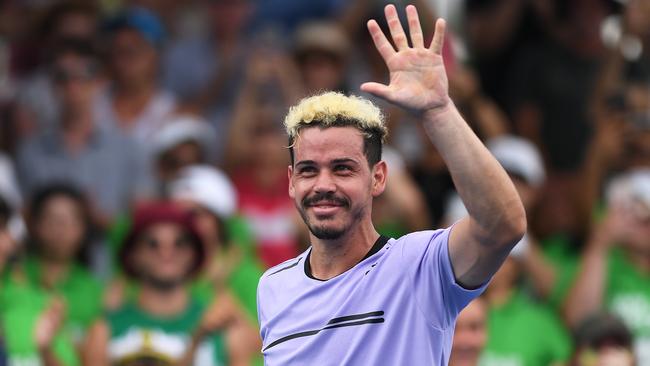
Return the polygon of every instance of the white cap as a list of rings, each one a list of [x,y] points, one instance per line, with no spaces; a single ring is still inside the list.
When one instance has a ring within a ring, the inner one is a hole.
[[[205,120],[195,116],[185,115],[181,115],[172,118],[158,131],[152,136],[152,143],[153,155],[156,156],[182,143],[190,141],[197,142],[210,156],[211,145],[216,139],[216,133],[212,126]]]
[[[170,196],[174,199],[184,199],[195,202],[209,210],[217,216],[221,218],[228,218],[235,214],[237,207],[237,196],[235,188],[228,177],[220,170],[211,166],[203,165],[197,165],[183,168],[178,177],[170,185]]]
[[[504,135],[489,140],[486,144],[488,148],[498,161],[508,173],[517,175],[525,179],[527,183],[533,186],[539,186],[545,181],[545,171],[541,155],[535,145],[523,138],[510,135]]]
[[[639,217],[650,217],[650,168],[638,168],[624,173],[614,178],[608,185],[606,192],[607,200],[609,206],[621,206],[631,210]]]

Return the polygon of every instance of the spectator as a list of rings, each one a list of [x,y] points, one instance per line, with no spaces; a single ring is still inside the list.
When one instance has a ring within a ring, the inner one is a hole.
[[[449,366],[478,366],[481,353],[486,343],[487,337],[487,304],[483,298],[479,297],[468,304],[460,313],[456,321],[452,349],[449,361]]]
[[[635,350],[640,365],[650,364],[650,222],[650,172],[647,168],[628,172],[613,182],[609,190],[607,215],[600,224],[595,226],[583,254],[578,275],[565,303],[564,316],[569,325],[575,327],[592,314],[605,310],[619,316],[634,335]]]
[[[85,268],[82,259],[87,248],[90,231],[90,220],[86,203],[81,193],[66,185],[52,185],[36,193],[29,208],[29,228],[30,238],[27,255],[24,259],[13,266],[3,278],[3,290],[0,295],[3,333],[5,337],[10,364],[35,363],[74,365],[79,364],[75,348],[81,341],[87,328],[101,310],[101,285]]]
[[[214,151],[213,142],[216,137],[215,131],[204,119],[187,115],[179,115],[172,118],[152,136],[151,147],[159,188],[164,191],[168,183],[176,178],[181,170],[185,167],[201,164],[209,164]]]
[[[248,59],[259,58],[263,56],[250,51],[251,45],[247,31],[257,2],[249,0],[214,0],[206,3],[204,11],[208,19],[206,32],[178,39],[171,43],[165,52],[163,76],[165,86],[176,94],[185,107],[205,117],[216,130],[219,138],[227,135],[233,107],[241,85],[242,76]],[[219,144],[226,142],[218,139]]]
[[[147,185],[141,158],[132,142],[116,133],[96,125],[97,120],[93,110],[93,103],[99,84],[99,65],[91,46],[87,43],[78,41],[70,41],[61,45],[52,70],[61,100],[60,130],[44,131],[26,142],[20,147],[17,156],[17,164],[21,186],[27,195],[39,186],[55,181],[67,181],[86,191],[93,209],[93,219],[102,226],[107,225],[115,215],[126,209],[139,187]]]
[[[243,307],[251,318],[257,318],[256,288],[263,271],[257,260],[252,235],[246,222],[240,217],[236,216],[237,202],[235,188],[225,174],[214,168],[207,166],[191,166],[183,169],[177,179],[171,183],[169,196],[194,215],[198,232],[205,246],[207,264],[194,288],[198,294],[205,298],[210,299],[223,288],[229,289]]]
[[[167,120],[176,107],[176,101],[172,94],[161,88],[158,81],[160,54],[165,38],[165,31],[159,19],[146,9],[134,7],[126,10],[107,22],[105,26],[108,45],[108,61],[112,83],[99,97],[96,107],[96,112],[100,124],[117,130],[146,145],[151,137]]]
[[[135,299],[126,301],[117,309],[110,312],[93,326],[83,350],[84,363],[90,365],[103,365],[128,363],[139,364],[145,363],[192,365],[243,365],[248,363],[252,354],[261,344],[249,341],[256,338],[255,330],[246,317],[237,307],[234,299],[225,291],[221,292],[212,305],[208,307],[193,296],[188,290],[189,280],[200,271],[205,261],[204,246],[190,214],[170,203],[148,203],[136,210],[132,228],[120,251],[120,259],[123,269],[139,288]]]
[[[296,31],[295,37],[294,56],[298,65],[307,94],[310,95],[327,90],[338,91],[345,93],[349,92],[346,78],[347,64],[351,46],[348,38],[341,27],[331,22],[313,22],[301,25]]]
[[[633,350],[633,339],[631,333],[622,321],[615,316],[605,313],[600,313],[585,319],[580,325],[574,333],[575,351],[570,366],[608,365],[625,366],[632,366],[636,365]]]
[[[59,104],[57,98],[57,86],[52,74],[49,69],[52,63],[52,56],[56,57],[56,53],[59,43],[69,40],[77,40],[83,42],[93,43],[97,32],[99,16],[98,7],[93,2],[77,0],[67,0],[54,3],[46,13],[41,24],[38,28],[40,40],[33,45],[38,51],[39,55],[36,59],[40,61],[36,70],[19,84],[15,100],[16,106],[14,123],[18,139],[21,140],[46,129],[55,129],[58,124],[60,115]]]
[[[300,85],[293,80],[293,75],[282,71],[285,66],[290,67],[289,60],[280,53],[266,58],[252,59],[248,65],[246,78],[240,94],[238,98],[226,149],[225,160],[238,193],[238,206],[243,217],[250,223],[257,246],[257,253],[264,266],[270,267],[298,255],[298,241],[299,229],[304,227],[288,194],[287,156],[284,147],[287,143],[285,134],[280,123],[282,118],[283,108],[300,96]]]

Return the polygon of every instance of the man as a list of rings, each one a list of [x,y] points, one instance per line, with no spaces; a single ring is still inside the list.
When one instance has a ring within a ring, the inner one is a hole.
[[[146,204],[136,210],[132,228],[120,252],[120,261],[124,270],[137,285],[137,294],[123,303],[121,307],[109,313],[92,327],[83,351],[84,365],[155,365],[160,366],[183,365],[247,365],[256,345],[255,327],[251,324],[230,295],[224,290],[216,296],[212,306],[208,307],[189,292],[189,283],[193,276],[199,273],[205,260],[204,246],[197,231],[191,214],[176,205],[164,202]]]
[[[415,6],[407,6],[411,43],[410,48],[393,4],[385,9],[396,51],[373,19],[368,24],[370,33],[390,72],[390,84],[364,83],[362,89],[411,111],[421,117],[432,141],[446,162],[470,215],[448,229],[413,233],[396,240],[380,237],[371,222],[372,200],[385,190],[387,165],[381,159],[381,144],[386,132],[379,109],[366,100],[330,93],[306,99],[290,110],[285,122],[289,134],[292,164],[289,168],[289,193],[310,230],[311,248],[296,258],[268,270],[259,282],[258,308],[265,361],[269,365],[447,365],[456,317],[463,307],[481,293],[513,246],[526,231],[525,212],[512,182],[464,121],[449,98],[441,52],[445,29],[445,20],[438,20],[430,48],[425,48]]]
[[[148,184],[143,168],[144,162],[137,158],[138,149],[133,142],[111,131],[96,125],[98,121],[93,109],[97,91],[101,84],[100,66],[96,53],[91,44],[81,41],[72,41],[61,42],[53,61],[52,76],[55,81],[60,102],[59,127],[54,130],[45,130],[20,145],[17,155],[17,168],[19,180],[25,193],[29,194],[41,186],[54,182],[66,182],[81,188],[90,198],[95,214],[94,221],[103,226],[108,224],[114,216],[126,210],[135,192]]]

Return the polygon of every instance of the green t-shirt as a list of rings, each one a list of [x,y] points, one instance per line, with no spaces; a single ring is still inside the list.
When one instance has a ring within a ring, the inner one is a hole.
[[[54,340],[53,350],[58,359],[65,365],[75,365],[79,364],[74,345],[81,341],[88,327],[101,313],[102,288],[100,284],[88,271],[77,265],[72,267],[67,277],[56,284],[53,289],[45,289],[40,284],[40,267],[37,259],[29,257],[16,268],[5,273],[0,294],[0,315],[7,353],[12,363],[23,365],[39,365],[39,358],[34,340],[34,328],[39,315],[45,310],[55,295],[64,299],[66,307],[66,321]]]
[[[643,273],[632,263],[626,257],[624,251],[619,248],[615,248],[610,253],[608,260],[608,270],[605,295],[605,303],[608,310],[620,316],[625,323],[633,333],[635,338],[635,350],[640,365],[650,365],[650,272]]]
[[[571,351],[570,339],[561,324],[555,316],[544,308],[533,303],[520,293],[514,293],[508,302],[498,307],[491,307],[488,313],[488,340],[479,362],[479,366],[547,366],[556,362],[563,362],[569,359]]]
[[[544,258],[551,264],[556,272],[556,280],[554,284],[549,298],[547,301],[553,310],[559,310],[576,278],[578,271],[581,254],[580,250],[576,249],[569,239],[566,235],[555,235],[541,241]]]
[[[192,333],[200,321],[205,307],[198,301],[192,301],[183,313],[171,318],[163,318],[155,317],[145,313],[135,304],[129,302],[116,311],[107,314],[106,320],[111,332],[111,337],[109,347],[109,356],[113,365],[124,366],[147,364],[153,366],[170,366],[175,364],[184,354],[190,342]],[[227,358],[224,340],[222,334],[216,334],[203,342],[195,353],[194,364],[204,366],[220,366],[227,365]]]

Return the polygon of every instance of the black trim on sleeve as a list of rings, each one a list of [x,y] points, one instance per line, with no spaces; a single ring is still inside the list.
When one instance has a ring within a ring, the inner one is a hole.
[[[298,265],[302,258],[301,256],[297,261],[287,266],[277,270],[270,274],[269,273],[269,277],[283,271],[294,267]]]
[[[373,245],[369,251],[359,262],[359,263],[370,257],[380,251],[386,244],[391,238],[380,235],[380,236]],[[328,281],[326,280],[320,279],[313,276],[312,271],[310,264],[310,260],[311,250],[310,250],[307,255],[305,259],[304,270],[306,276],[312,279],[317,280],[323,282]]]

